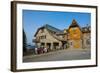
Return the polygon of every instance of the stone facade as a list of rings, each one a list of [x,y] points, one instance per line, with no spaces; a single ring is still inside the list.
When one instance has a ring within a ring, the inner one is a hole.
[[[39,28],[36,33],[35,35],[35,39],[34,40],[35,44],[39,47],[43,47],[48,48],[48,50],[63,49],[67,48],[70,49],[80,49],[91,48],[91,30],[90,26],[84,27],[81,28],[76,21],[77,20],[73,20],[71,24],[68,28],[69,29],[64,29],[64,31],[62,31],[56,28],[49,25],[45,25]]]
[[[40,47],[44,47],[48,49],[49,50],[53,50],[60,49],[62,47],[63,43],[62,44],[63,40],[62,37],[64,36],[60,35],[61,34],[54,31],[48,29],[48,26],[50,27],[52,26],[47,25],[42,26],[44,27],[38,29],[35,35],[35,40],[34,40],[37,46]]]
[[[82,38],[83,40],[83,48],[91,48],[91,31],[90,27],[86,28],[88,27],[85,27],[82,32],[83,32]]]

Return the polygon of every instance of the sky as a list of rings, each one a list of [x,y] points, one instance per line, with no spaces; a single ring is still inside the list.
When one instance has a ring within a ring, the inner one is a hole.
[[[27,39],[27,43],[29,44],[33,44],[32,39],[34,38],[34,34],[35,34],[38,28],[46,24],[48,24],[61,30],[66,29],[67,29],[72,22],[73,19],[75,19],[80,27],[83,27],[87,25],[87,24],[90,25],[91,25],[91,14],[89,13],[84,13],[80,12],[82,13],[78,12],[62,12],[48,11],[43,11],[29,10],[23,10],[23,28],[26,34]]]

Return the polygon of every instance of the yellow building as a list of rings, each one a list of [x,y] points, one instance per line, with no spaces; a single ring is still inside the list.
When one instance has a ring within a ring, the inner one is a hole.
[[[77,49],[84,48],[90,48],[91,45],[90,44],[91,36],[90,38],[90,33],[91,29],[90,31],[90,26],[84,27],[81,28],[78,24],[74,18],[71,24],[67,30],[66,29],[66,33],[65,38],[68,43],[67,44],[69,45],[69,49],[70,48],[74,49],[73,48]],[[64,32],[65,34],[65,29]],[[67,38],[66,39],[66,37],[67,37]]]
[[[68,41],[70,46],[68,47],[71,48],[82,48],[82,41],[81,37],[82,39],[82,34],[81,29],[77,22],[76,22],[74,19],[68,29]]]

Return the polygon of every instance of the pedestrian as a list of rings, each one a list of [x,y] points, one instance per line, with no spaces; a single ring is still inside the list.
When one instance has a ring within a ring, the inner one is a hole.
[[[37,49],[36,47],[35,50],[35,54],[38,54]]]
[[[47,48],[44,48],[44,52],[47,53]]]

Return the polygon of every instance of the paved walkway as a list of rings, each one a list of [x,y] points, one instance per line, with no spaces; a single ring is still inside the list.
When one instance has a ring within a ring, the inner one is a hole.
[[[68,60],[79,60],[86,59],[90,59],[91,55],[90,52],[91,54],[90,49],[74,49],[68,50],[70,49],[63,49],[65,50],[60,50],[47,53],[36,55],[24,56],[23,58],[23,62],[37,62],[41,61],[39,62],[44,61],[55,61]]]

